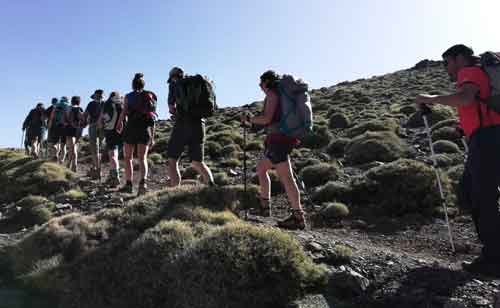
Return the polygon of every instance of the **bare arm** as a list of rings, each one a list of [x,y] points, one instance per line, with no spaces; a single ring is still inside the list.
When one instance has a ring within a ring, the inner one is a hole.
[[[279,96],[273,93],[271,93],[267,96],[263,115],[258,116],[254,116],[249,119],[250,123],[260,125],[268,125],[272,122],[274,115],[279,103]]]
[[[417,103],[424,104],[439,104],[454,107],[458,107],[465,106],[469,105],[475,101],[476,97],[479,92],[479,88],[476,84],[470,83],[465,83],[455,94],[447,95],[432,96],[428,95],[421,95],[417,97]]]
[[[123,129],[123,123],[127,115],[128,111],[128,101],[126,96],[124,99],[124,105],[121,113],[118,120],[117,126],[116,128],[117,132],[121,133]]]

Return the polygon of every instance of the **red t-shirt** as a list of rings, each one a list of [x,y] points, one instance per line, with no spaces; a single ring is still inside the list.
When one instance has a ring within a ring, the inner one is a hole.
[[[484,103],[480,103],[477,99],[467,106],[458,107],[458,113],[461,126],[466,136],[471,136],[480,126],[480,121],[478,109],[478,103],[482,113],[482,123],[483,127],[495,125],[500,125],[500,114],[488,109]],[[490,96],[491,91],[489,79],[486,73],[479,67],[465,67],[458,72],[456,88],[460,90],[463,85],[467,83],[473,83],[479,87],[479,97],[484,100]]]

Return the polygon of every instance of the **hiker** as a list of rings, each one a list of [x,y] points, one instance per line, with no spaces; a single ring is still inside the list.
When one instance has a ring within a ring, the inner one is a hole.
[[[77,151],[78,142],[82,135],[83,128],[85,127],[85,119],[83,110],[80,106],[80,102],[81,100],[79,96],[73,96],[71,99],[71,106],[63,116],[63,122],[65,123],[66,131],[66,143],[68,150],[68,158],[69,156],[68,166],[73,172],[77,172],[77,162],[78,158]]]
[[[118,154],[119,148],[121,148],[123,143],[122,136],[121,134],[117,132],[117,126],[123,107],[123,100],[118,92],[112,92],[106,102],[104,103],[103,108],[99,122],[103,126],[106,145],[106,149],[108,153],[110,165],[111,166],[109,175],[105,184],[113,188],[120,185],[119,165]]]
[[[498,206],[500,175],[500,114],[491,109],[483,102],[490,97],[491,93],[490,79],[479,64],[479,58],[475,57],[472,49],[462,44],[451,47],[443,53],[442,58],[446,69],[452,80],[456,82],[456,93],[449,95],[433,95],[421,94],[416,99],[416,103],[428,105],[439,104],[457,108],[460,125],[467,137],[469,150],[461,183],[462,193],[459,199],[462,199],[459,205],[471,213],[479,238],[483,245],[482,254],[472,262],[464,263],[463,268],[468,271],[478,273],[500,275],[500,246],[497,239],[500,235],[500,217]]]
[[[44,114],[44,108],[43,103],[38,103],[35,108],[30,111],[25,120],[23,124],[23,131],[26,131],[25,140],[25,148],[27,144],[28,155],[30,155],[36,159],[39,157],[40,151],[40,146],[43,141],[43,131],[46,124],[46,120]]]
[[[174,124],[168,145],[167,153],[168,159],[168,172],[170,179],[169,186],[174,187],[179,186],[181,182],[181,175],[179,169],[179,161],[185,146],[188,146],[188,153],[191,160],[191,166],[201,175],[203,183],[211,186],[215,185],[212,173],[204,161],[205,118],[193,114],[196,112],[191,112],[187,106],[182,106],[181,97],[190,95],[184,92],[185,89],[182,84],[186,78],[182,69],[174,66],[169,73],[169,77],[168,82],[169,86],[168,103],[169,113],[173,116]]]
[[[99,128],[98,120],[100,116],[102,110],[104,90],[98,88],[91,97],[92,101],[88,104],[85,110],[85,119],[89,126],[88,135],[89,135],[91,155],[92,155],[92,166],[87,175],[92,179],[96,180],[101,178],[101,163],[100,150],[102,147],[102,143],[104,136],[102,128]]]
[[[290,154],[294,147],[299,144],[299,139],[285,135],[279,129],[281,103],[278,88],[280,77],[276,72],[269,70],[262,74],[260,78],[260,88],[265,94],[264,107],[263,114],[258,116],[252,116],[248,113],[242,114],[241,119],[243,125],[254,125],[266,127],[267,135],[264,142],[265,148],[263,157],[258,163],[256,168],[260,186],[260,208],[257,214],[264,217],[271,217],[271,203],[270,199],[271,193],[271,185],[268,170],[275,169],[281,182],[285,189],[287,196],[292,208],[292,214],[284,220],[278,222],[278,227],[289,229],[302,229],[306,228],[305,214],[302,208],[300,198],[300,193],[297,184],[293,175],[290,158]]]
[[[58,162],[63,165],[66,155],[66,129],[65,125],[63,121],[63,117],[69,108],[69,104],[68,99],[65,95],[58,101],[53,101],[53,107],[50,114],[48,128],[49,126],[49,156],[51,160]]]
[[[132,184],[133,178],[133,161],[134,151],[137,146],[137,154],[139,162],[141,175],[138,187],[138,195],[144,195],[147,191],[146,181],[148,174],[148,167],[147,156],[149,148],[154,145],[155,123],[155,107],[157,99],[155,94],[149,91],[144,90],[145,84],[143,73],[136,73],[132,82],[132,91],[125,96],[123,109],[117,124],[116,129],[118,133],[122,133],[124,144],[125,175],[126,183],[119,191],[129,193],[133,193],[133,188]],[[127,123],[123,123],[127,117]]]

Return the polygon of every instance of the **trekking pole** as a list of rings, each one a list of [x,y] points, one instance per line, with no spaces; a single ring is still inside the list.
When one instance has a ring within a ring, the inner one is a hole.
[[[469,149],[468,144],[465,135],[464,130],[461,128],[457,128],[458,131],[461,136],[461,140],[462,144],[464,147],[465,155],[466,160],[468,155]]]
[[[21,149],[25,148],[24,145],[25,132],[24,127],[22,131],[21,145]]]
[[[246,150],[247,144],[247,127],[246,123],[242,123],[243,129],[243,180],[245,201],[249,200],[248,199],[247,194],[247,148]],[[245,219],[248,219],[248,210],[245,210]],[[249,204],[245,204],[245,209],[248,205]]]
[[[424,122],[429,144],[431,152],[431,157],[433,164],[433,168],[435,172],[441,199],[444,211],[446,224],[447,224],[449,239],[453,254],[456,252],[450,223],[448,215],[448,212],[444,194],[441,179],[440,173],[437,165],[437,161],[435,157],[435,153],[433,145],[431,132],[428,119],[428,115],[432,113],[432,110],[427,106],[422,104],[420,107],[421,108],[422,116]]]

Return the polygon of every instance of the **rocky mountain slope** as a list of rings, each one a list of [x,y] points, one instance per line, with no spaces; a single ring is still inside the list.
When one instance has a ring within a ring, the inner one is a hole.
[[[443,209],[430,159],[422,118],[414,104],[414,97],[420,93],[442,94],[451,92],[453,87],[439,62],[422,61],[413,68],[381,76],[344,83],[311,91],[316,132],[292,153],[295,172],[303,184],[303,198],[311,228],[305,231],[285,231],[276,228],[276,221],[287,215],[288,205],[276,175],[272,174],[274,216],[268,220],[246,214],[246,209],[255,206],[257,187],[251,185],[247,194],[242,190],[244,134],[237,119],[243,110],[259,112],[261,103],[240,107],[225,108],[207,122],[206,159],[216,176],[217,188],[207,188],[199,183],[195,172],[183,160],[183,188],[165,189],[167,181],[165,161],[166,146],[172,122],[162,121],[157,133],[157,143],[149,157],[152,167],[149,185],[153,192],[140,198],[110,190],[84,176],[88,167],[88,144],[83,143],[80,173],[74,174],[52,163],[32,160],[12,151],[0,150],[0,183],[4,188],[0,196],[0,277],[5,285],[11,284],[39,292],[66,307],[475,307],[493,307],[500,285],[500,280],[489,277],[475,276],[462,271],[459,263],[477,256],[480,248],[470,218],[457,208],[455,195],[464,160],[463,146],[455,128],[455,111],[442,107],[435,107],[430,119],[457,251],[453,254],[449,244]],[[246,146],[250,181],[256,185],[255,165],[262,152],[262,132],[249,131]]]

